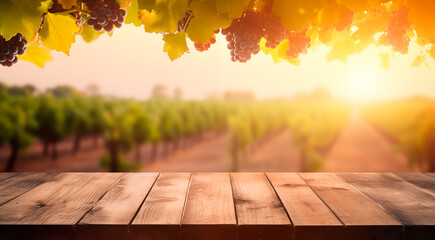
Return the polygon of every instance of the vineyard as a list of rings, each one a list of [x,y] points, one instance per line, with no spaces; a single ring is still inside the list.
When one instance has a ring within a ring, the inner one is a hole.
[[[155,159],[158,153],[164,156],[197,144],[207,137],[218,135],[223,132],[229,132],[228,152],[232,160],[231,170],[237,171],[241,161],[245,161],[249,154],[262,146],[275,134],[287,128],[292,132],[292,141],[302,154],[305,170],[320,170],[322,166],[322,158],[328,146],[334,139],[346,122],[350,111],[347,104],[330,100],[321,103],[311,100],[266,100],[262,101],[246,100],[210,100],[200,101],[192,100],[186,101],[170,99],[157,99],[144,101],[108,98],[99,96],[87,96],[70,87],[61,86],[50,89],[43,93],[36,94],[33,86],[20,87],[1,85],[0,114],[0,144],[10,147],[10,154],[6,170],[12,171],[18,157],[37,140],[43,145],[43,156],[49,155],[54,159],[58,158],[58,145],[66,139],[72,139],[71,154],[81,151],[81,142],[85,139],[104,139],[105,154],[101,158],[101,163],[107,170],[114,171],[127,170],[131,171],[138,170],[138,161],[143,158]],[[151,152],[149,156],[141,156],[141,148],[145,144],[151,144]],[[137,161],[133,162],[125,160],[125,155],[134,150]]]
[[[361,113],[367,120],[393,138],[396,142],[397,150],[403,152],[408,157],[410,166],[417,166],[421,169],[431,171],[435,171],[435,104],[432,100],[421,98],[414,98],[405,100],[395,101],[373,104],[368,104],[361,107]]]

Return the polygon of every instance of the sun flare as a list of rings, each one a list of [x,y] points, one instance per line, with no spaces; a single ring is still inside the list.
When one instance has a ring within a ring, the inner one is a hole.
[[[371,69],[358,69],[351,74],[349,85],[349,100],[353,102],[363,102],[367,101],[374,100],[375,96],[376,96],[378,77],[375,71]]]

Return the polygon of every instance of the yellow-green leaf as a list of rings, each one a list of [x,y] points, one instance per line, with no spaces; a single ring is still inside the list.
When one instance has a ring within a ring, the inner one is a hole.
[[[35,37],[37,32],[39,29],[41,21],[41,16],[46,8],[40,6],[47,6],[48,1],[44,0],[0,0],[0,34],[4,36],[8,40],[12,37],[19,33],[23,34],[28,41],[31,41]]]
[[[118,0],[116,1],[120,4],[120,8],[122,9],[126,9],[129,8],[132,2],[132,0]]]
[[[32,42],[27,46],[27,50],[24,56],[18,56],[20,60],[28,61],[29,62],[33,63],[41,68],[44,67],[46,62],[53,61],[52,55],[50,53],[49,49],[37,41],[33,42]]]
[[[163,51],[168,53],[169,58],[173,61],[178,58],[180,57],[189,50],[187,45],[186,38],[186,34],[184,31],[180,31],[182,32],[166,34],[163,38],[165,42],[163,49]]]
[[[243,13],[243,12],[247,6],[249,4],[250,0],[236,0],[238,1],[230,0],[216,0],[216,8],[218,13],[223,14],[228,13],[230,18],[239,18]]]
[[[130,6],[127,11],[127,15],[125,18],[125,23],[128,24],[133,24],[137,27],[142,25],[142,21],[139,19],[139,15],[138,0],[134,0],[131,2],[131,6]]]
[[[281,22],[291,30],[301,32],[307,28],[309,24],[311,24],[317,20],[317,15],[321,8],[322,4],[320,0],[309,0],[311,1],[303,0],[275,0],[272,9],[273,13],[281,18]]]
[[[348,56],[354,54],[357,50],[356,44],[352,38],[346,40],[340,41],[335,41],[330,51],[327,55],[327,61],[339,60],[340,61],[346,63],[347,61]]]
[[[146,10],[141,10],[144,12],[141,16],[143,22],[145,26],[145,31],[148,32],[160,33],[164,32],[169,33],[173,33],[177,31],[178,27],[178,21],[182,19],[185,13],[188,8],[188,1],[184,0],[157,0],[154,9],[150,12]]]
[[[71,9],[72,7],[77,6],[77,0],[58,0],[59,3],[63,5],[61,6],[65,9]]]
[[[46,47],[59,51],[63,52],[68,55],[70,50],[71,46],[75,41],[76,34],[74,34],[80,30],[76,24],[76,19],[68,13],[47,13],[44,20],[44,23],[40,32],[41,39]]]
[[[368,0],[337,0],[337,3],[343,5],[349,9],[353,11],[362,11],[369,10],[371,7],[371,5]]]
[[[210,38],[214,36],[214,30],[220,28],[224,28],[228,27],[231,23],[231,19],[228,13],[224,14],[218,13],[215,0],[207,0],[203,1],[195,1],[191,2],[190,7],[194,15],[186,31],[190,39],[195,42],[203,43],[207,43]]]
[[[390,54],[388,53],[381,53],[380,55],[379,53],[380,59],[380,63],[381,67],[385,69],[386,70],[388,70],[390,66]]]
[[[138,2],[138,8],[142,10],[146,10],[150,12],[151,12],[153,8],[154,8],[156,4],[156,0],[137,0]]]

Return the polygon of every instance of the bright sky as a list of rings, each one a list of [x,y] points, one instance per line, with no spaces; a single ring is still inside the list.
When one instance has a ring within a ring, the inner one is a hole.
[[[418,95],[435,97],[435,71],[424,66],[417,68],[410,66],[414,58],[420,52],[415,43],[410,46],[410,54],[402,56],[399,54],[393,59],[389,70],[383,70],[380,66],[379,49],[371,47],[361,54],[350,57],[347,64],[339,62],[326,62],[327,47],[320,47],[301,57],[301,66],[294,66],[284,62],[274,64],[272,58],[261,53],[244,64],[231,62],[224,37],[219,35],[217,42],[206,52],[200,53],[195,50],[192,43],[189,43],[190,52],[172,63],[162,50],[164,42],[161,35],[144,33],[144,29],[126,25],[117,30],[111,38],[105,35],[88,45],[79,37],[73,46],[69,57],[61,53],[53,52],[54,60],[41,69],[33,64],[21,61],[13,68],[0,68],[0,81],[10,84],[23,84],[30,83],[43,90],[56,85],[67,84],[83,90],[91,83],[97,84],[103,94],[143,99],[149,97],[152,87],[156,84],[164,84],[170,88],[181,87],[186,98],[203,98],[211,92],[222,92],[226,90],[249,90],[255,93],[257,97],[264,98],[280,96],[290,96],[296,93],[309,91],[320,86],[329,89],[335,96],[355,101],[362,101],[397,98]],[[435,67],[432,60],[429,67]]]

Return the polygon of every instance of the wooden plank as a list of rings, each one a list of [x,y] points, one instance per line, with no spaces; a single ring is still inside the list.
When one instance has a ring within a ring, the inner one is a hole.
[[[46,182],[34,188],[0,207],[0,235],[5,239],[73,239],[75,236],[75,225],[93,205],[109,188],[121,175],[120,173],[62,173],[54,177],[52,181]]]
[[[435,197],[431,194],[408,182],[404,181],[400,181],[394,182],[386,181],[360,182],[358,179],[365,173],[350,174],[338,174],[344,179],[350,183],[360,191],[385,209],[397,219],[405,225],[405,234],[406,238],[417,239],[424,239],[428,236],[435,236],[435,227]],[[378,173],[375,175],[381,175],[384,173]],[[412,179],[412,176],[407,177]]]
[[[293,236],[297,239],[329,239],[333,240],[337,239],[337,235],[331,233],[345,230],[344,229],[344,225],[321,199],[316,194],[297,173],[266,173],[267,176],[283,204],[294,225],[294,231]]]
[[[104,239],[108,240],[115,239],[127,239],[129,236],[129,226],[155,181],[159,173],[125,173],[108,192],[104,195],[84,217],[79,223],[77,227],[79,240],[90,239]]]
[[[402,239],[402,228],[401,224],[376,204],[369,199],[354,188],[350,184],[345,182],[333,173],[300,173],[300,175],[316,193],[328,206],[343,223],[346,227],[344,233],[340,233],[343,239]]]
[[[435,196],[435,178],[431,176],[421,173],[395,173],[395,175],[408,182],[415,185],[420,188]]]
[[[0,175],[0,185],[2,181],[17,175],[20,173],[10,172],[1,172]]]
[[[57,175],[57,173],[22,173],[6,179],[0,183],[0,206],[17,197],[21,195],[35,187],[45,182],[49,181],[53,179],[53,177]]]
[[[184,214],[182,219],[181,234],[182,239],[196,240],[197,239],[213,239],[217,240],[221,239],[230,240],[236,239],[236,218],[229,173],[193,173],[192,175]]]
[[[270,184],[264,173],[231,173],[231,180],[238,225],[238,239],[244,239],[249,240],[253,239],[274,240],[281,240],[290,239],[291,235],[291,223],[283,206],[279,199],[276,195],[273,188]]]
[[[190,173],[162,173],[158,178],[130,227],[132,239],[148,239],[171,240],[179,239],[181,230],[181,220],[184,208],[185,201],[190,180]]]

